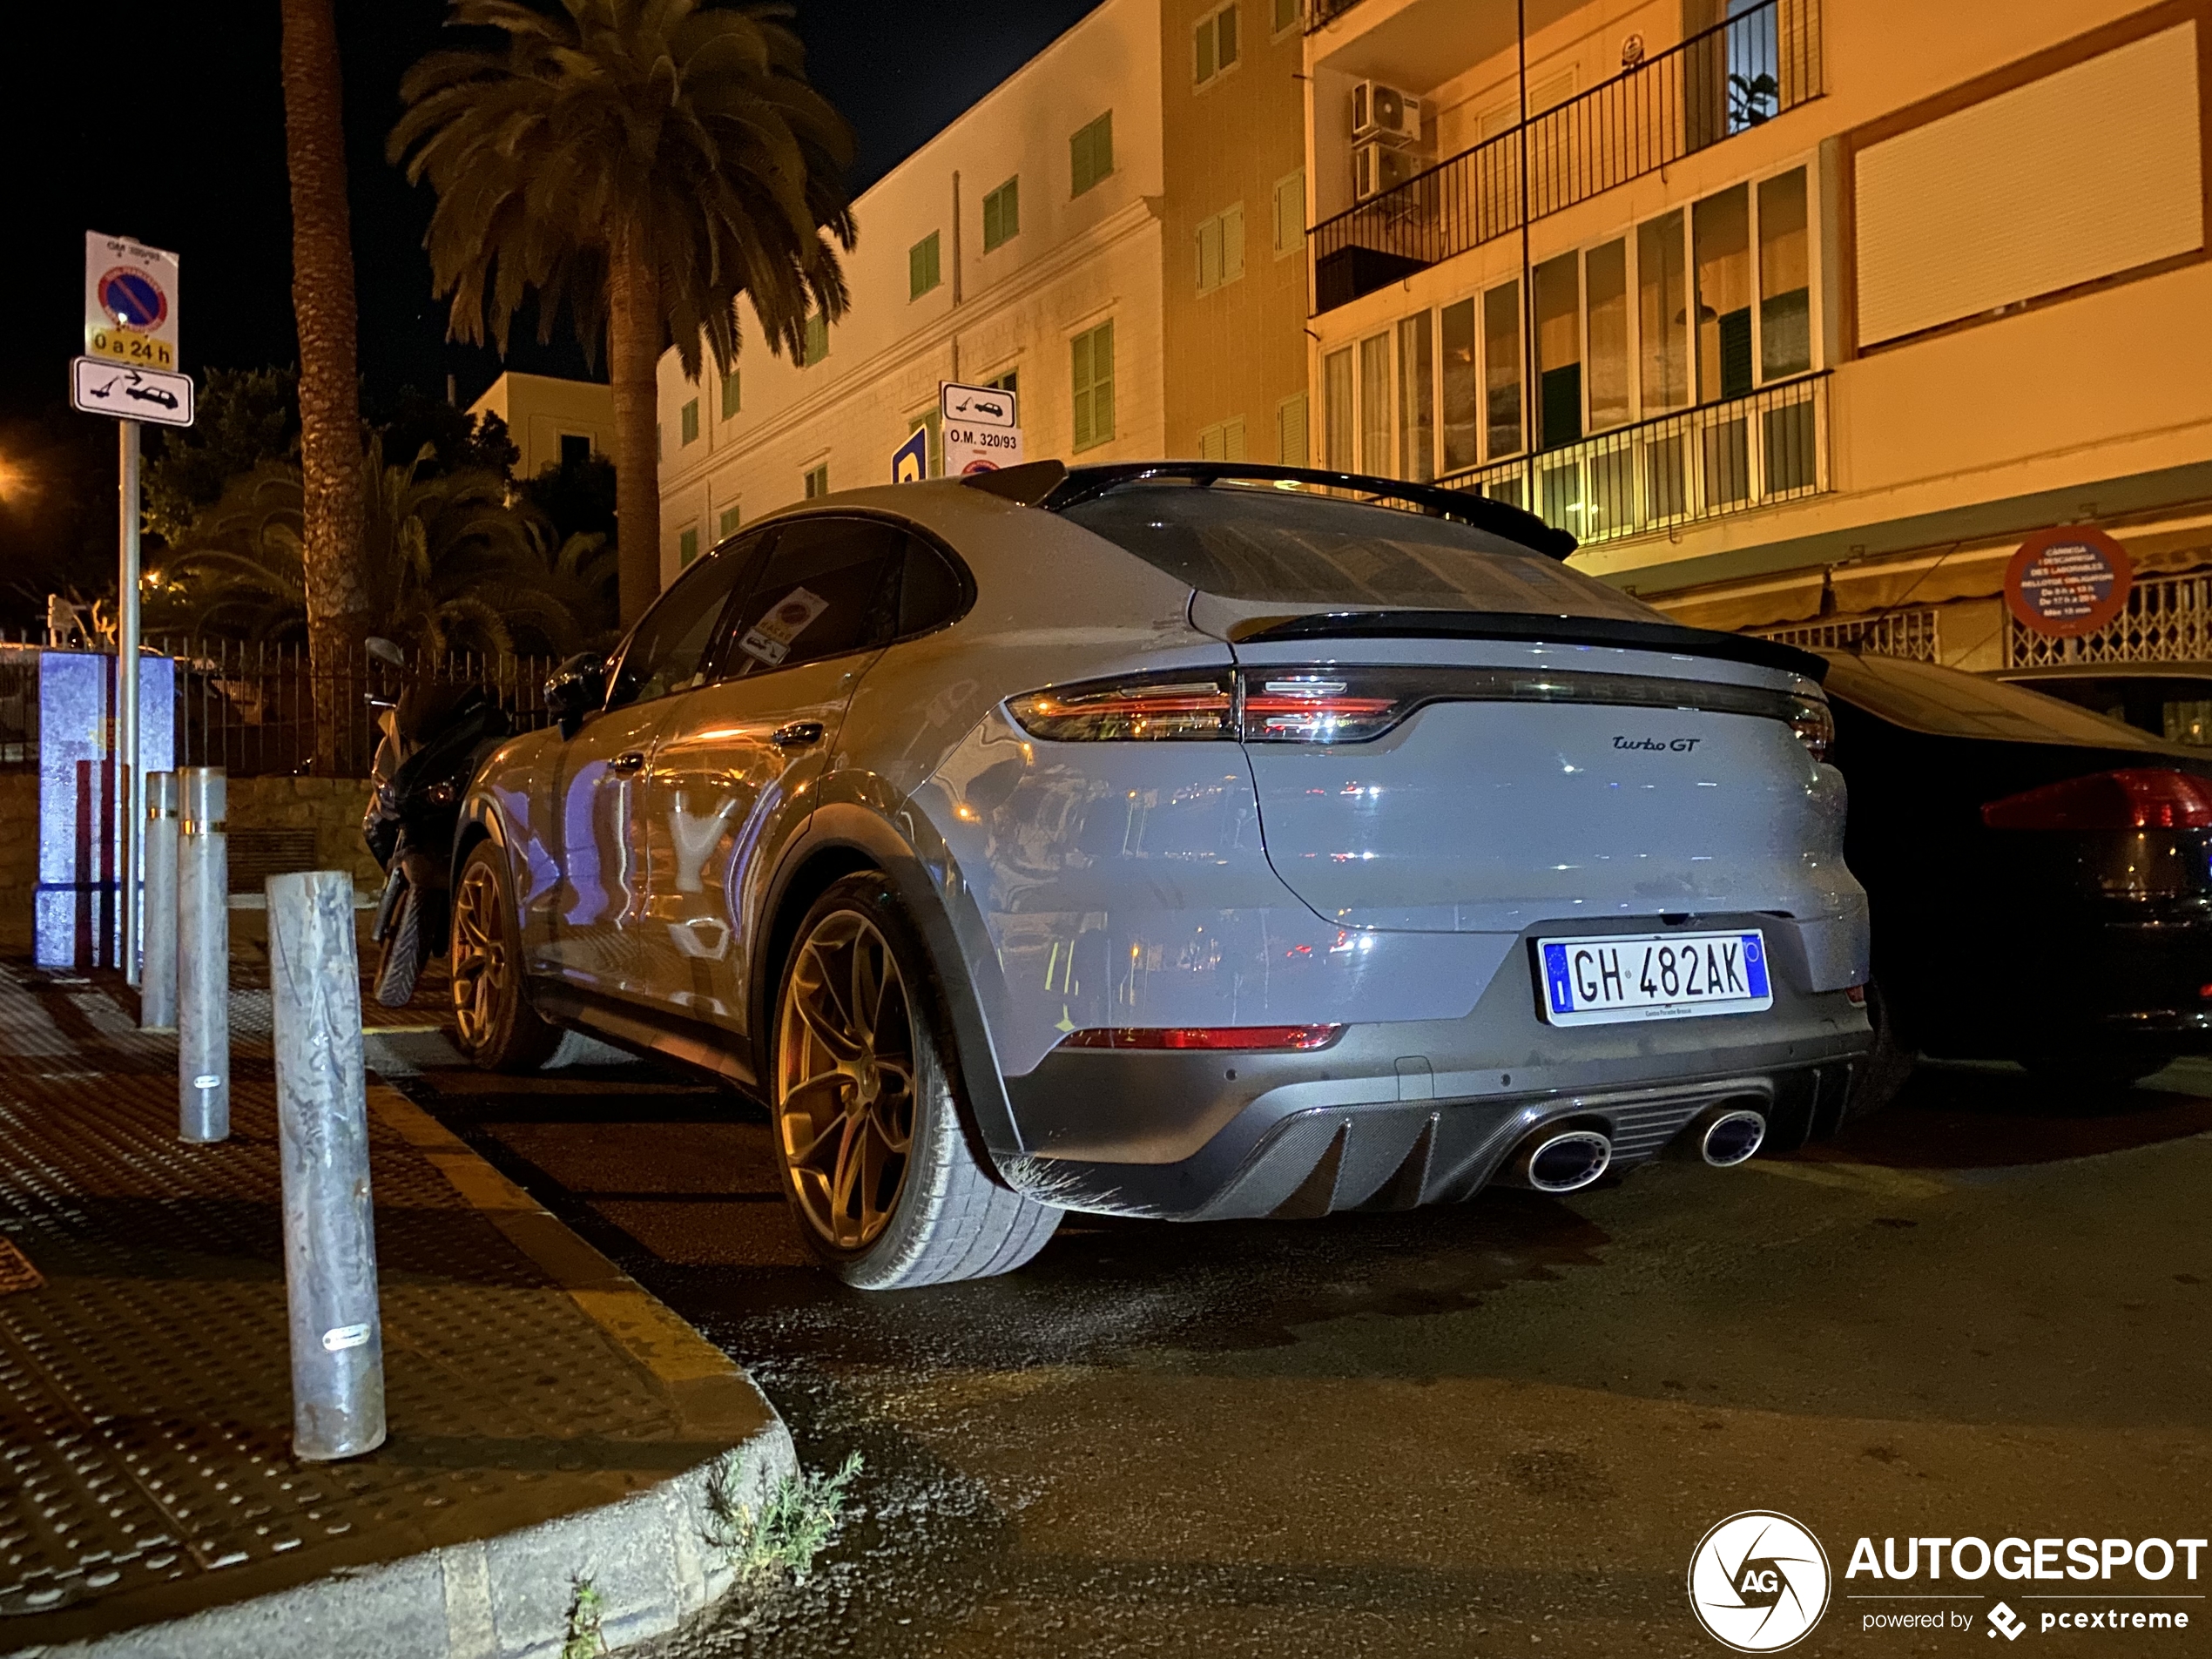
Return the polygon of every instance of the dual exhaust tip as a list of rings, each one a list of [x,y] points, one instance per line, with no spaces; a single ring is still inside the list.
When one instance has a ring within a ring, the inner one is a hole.
[[[1584,1124],[1566,1123],[1539,1129],[1524,1138],[1496,1179],[1500,1182],[1550,1194],[1569,1193],[1590,1186],[1607,1172],[1612,1159],[1612,1141],[1601,1129]],[[1669,1145],[1669,1155],[1696,1159],[1716,1168],[1733,1167],[1750,1159],[1764,1143],[1767,1124],[1764,1113],[1748,1106],[1717,1105],[1703,1110]]]

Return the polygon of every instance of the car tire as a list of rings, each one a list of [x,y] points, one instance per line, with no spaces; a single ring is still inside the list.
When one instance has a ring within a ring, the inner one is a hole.
[[[1007,1187],[973,1139],[934,964],[887,878],[872,871],[840,879],[815,900],[796,930],[777,991],[766,1075],[773,1138],[787,1199],[807,1244],[847,1284],[869,1291],[906,1288],[994,1276],[1019,1268],[1045,1246],[1063,1213]]]
[[[410,882],[401,889],[395,914],[381,945],[374,985],[374,996],[379,1006],[401,1008],[412,1001],[424,961],[422,927],[423,906],[420,894]]]
[[[550,1057],[560,1041],[561,1030],[544,1020],[529,1003],[524,981],[517,912],[506,859],[495,842],[481,841],[468,856],[455,890],[448,933],[455,1042],[466,1057],[480,1069],[506,1073],[536,1070]]]
[[[1865,1058],[1845,1107],[1844,1122],[1855,1122],[1878,1112],[1891,1103],[1910,1079],[1917,1067],[1918,1053],[1892,1003],[1878,981],[1867,985],[1867,1008],[1875,1042]]]

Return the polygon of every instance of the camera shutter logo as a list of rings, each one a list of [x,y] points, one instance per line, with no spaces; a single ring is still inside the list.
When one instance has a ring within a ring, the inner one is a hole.
[[[1774,1512],[1746,1511],[1723,1520],[1706,1534],[1694,1552],[1689,1575],[1689,1599],[1696,1615],[1708,1633],[1730,1648],[1749,1653],[1776,1652],[1793,1645],[1814,1629],[1831,1596],[1831,1572],[1824,1548],[1808,1529],[1789,1517]]]

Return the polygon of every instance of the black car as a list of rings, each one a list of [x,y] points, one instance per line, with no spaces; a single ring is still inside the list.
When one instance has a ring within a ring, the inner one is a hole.
[[[2212,663],[2182,662],[2054,665],[1999,671],[1992,677],[2059,698],[2195,749],[2212,748]]]
[[[1825,687],[1838,727],[1831,757],[1849,781],[1846,860],[1871,894],[1876,1049],[1856,1103],[1867,1110],[1895,1093],[1915,1055],[2017,1060],[2057,1083],[2117,1086],[2141,1079],[2183,1054],[2212,1051],[2212,757],[2017,685],[1905,659],[1830,652]]]

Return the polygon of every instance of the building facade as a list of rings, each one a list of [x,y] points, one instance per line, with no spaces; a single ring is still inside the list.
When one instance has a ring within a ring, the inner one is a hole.
[[[1332,464],[1447,482],[1525,504],[1582,538],[1577,563],[1691,621],[1826,644],[1862,643],[1981,670],[2097,651],[2212,657],[2168,610],[2212,610],[2212,265],[2206,264],[2204,134],[2212,21],[2203,0],[2022,0],[2010,6],[1929,8],[1894,0],[1561,0],[1516,9],[1447,0],[1312,0],[1304,47],[1312,198],[1310,377],[1320,451]],[[2060,646],[2010,619],[2000,597],[2005,564],[2029,533],[2087,522],[2127,547],[2142,579],[2112,638]]]
[[[568,460],[613,453],[613,406],[611,390],[606,384],[509,371],[502,373],[468,409],[471,418],[496,414],[504,422],[521,455],[514,469],[518,477],[530,478]]]

